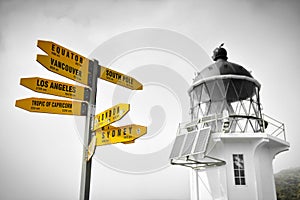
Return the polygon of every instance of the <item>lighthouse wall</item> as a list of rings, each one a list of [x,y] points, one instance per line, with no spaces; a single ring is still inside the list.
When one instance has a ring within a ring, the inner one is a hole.
[[[228,199],[233,200],[241,200],[239,199],[248,200],[256,200],[258,199],[256,179],[255,173],[255,169],[254,152],[256,147],[256,143],[254,142],[254,138],[250,137],[244,137],[247,135],[243,134],[233,134],[221,136],[221,141],[224,147],[222,151],[223,158],[226,162],[227,188]]]
[[[270,151],[269,140],[267,139],[263,139],[257,147],[254,153],[255,165],[256,177],[257,183],[258,199],[265,199],[276,200],[276,192],[274,179],[272,162],[274,157],[274,156],[271,150]]]
[[[223,200],[266,200],[276,200],[276,193],[273,172],[272,162],[276,154],[288,149],[289,145],[285,141],[273,138],[269,135],[261,133],[241,133],[237,134],[220,134],[213,139],[217,142],[211,152],[210,150],[209,156],[224,160],[226,164],[220,167],[217,167],[205,170],[198,171],[198,180],[195,172],[191,187],[192,186],[194,195],[191,195],[192,199],[199,199],[216,200],[214,199]],[[198,196],[194,194],[198,190]]]

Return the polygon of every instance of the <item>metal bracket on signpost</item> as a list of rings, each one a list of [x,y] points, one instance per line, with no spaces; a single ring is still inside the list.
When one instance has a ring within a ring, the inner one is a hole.
[[[88,159],[88,147],[92,138],[93,132],[93,125],[95,113],[96,98],[97,88],[97,81],[99,76],[100,70],[97,59],[93,61],[90,61],[89,66],[89,79],[88,81],[91,88],[90,98],[88,102],[88,110],[86,120],[84,138],[83,152],[82,165],[81,181],[80,192],[80,200],[89,200],[90,188],[91,173],[92,159]]]

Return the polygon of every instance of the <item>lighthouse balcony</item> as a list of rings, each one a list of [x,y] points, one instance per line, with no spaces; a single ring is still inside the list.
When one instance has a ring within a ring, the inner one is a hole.
[[[204,116],[191,122],[184,122],[179,125],[178,135],[182,132],[188,132],[193,130],[207,127],[211,127],[211,133],[221,133],[225,134],[238,133],[262,133],[267,134],[282,140],[286,142],[286,136],[284,123],[281,122],[263,113],[261,119],[255,116],[247,115],[242,115],[230,114],[232,115],[224,114],[215,114]]]

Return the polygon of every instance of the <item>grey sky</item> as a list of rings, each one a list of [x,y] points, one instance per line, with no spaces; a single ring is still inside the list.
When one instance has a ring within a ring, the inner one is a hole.
[[[1,96],[0,156],[1,160],[0,171],[0,199],[78,199],[81,168],[82,146],[72,117],[53,115],[29,113],[14,107],[15,100],[32,96],[50,98],[54,97],[38,94],[19,86],[19,78],[37,76],[66,82],[70,81],[46,70],[35,61],[37,53],[43,53],[35,46],[38,39],[55,41],[83,55],[87,56],[102,43],[114,36],[123,32],[146,27],[156,27],[176,31],[187,36],[199,44],[209,55],[216,46],[223,42],[228,51],[229,60],[245,66],[262,85],[261,100],[265,113],[286,124],[287,140],[291,143],[290,151],[279,155],[274,163],[275,171],[291,167],[300,166],[298,124],[300,80],[300,70],[297,61],[299,56],[300,36],[300,1],[240,1],[236,0],[222,1],[180,1],[148,0],[126,1],[118,0],[114,1],[0,1],[0,65],[4,71],[0,80]],[[172,166],[156,173],[141,175],[124,174],[111,170],[95,161],[93,165],[92,189],[91,193],[92,199],[189,199],[189,170]],[[176,181],[178,176],[180,181]]]

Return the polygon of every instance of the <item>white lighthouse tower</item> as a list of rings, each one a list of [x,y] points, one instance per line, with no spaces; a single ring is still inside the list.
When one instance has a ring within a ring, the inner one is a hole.
[[[214,50],[213,59],[215,63],[207,67],[197,74],[189,91],[191,107],[191,121],[179,125],[178,131],[170,157],[171,164],[184,166],[192,168],[191,184],[191,200],[211,199],[242,200],[276,200],[276,194],[272,162],[276,155],[289,149],[289,144],[286,140],[284,125],[262,113],[262,106],[260,100],[260,91],[261,85],[244,67],[227,61],[227,51],[221,46]]]

